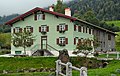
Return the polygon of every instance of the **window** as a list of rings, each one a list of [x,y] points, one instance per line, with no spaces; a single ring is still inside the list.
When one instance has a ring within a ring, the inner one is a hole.
[[[35,20],[45,20],[45,16],[44,12],[37,12],[36,14],[35,12],[34,19]]]
[[[33,45],[33,39],[28,39],[30,38],[26,39],[26,40],[27,47],[31,47],[29,46]]]
[[[59,37],[58,39],[57,37],[57,44],[61,46],[66,46],[64,45],[68,44],[68,38],[63,37]]]
[[[43,14],[41,13],[37,13],[37,20],[42,20],[43,16]]]
[[[111,40],[111,35],[108,35],[108,40]]]
[[[41,26],[41,32],[46,32],[46,27],[48,26]]]
[[[81,32],[81,26],[75,25],[74,26],[74,31]]]
[[[16,27],[13,29],[13,33],[21,33],[22,32],[22,28],[18,27]]]
[[[31,32],[32,34],[33,30],[33,27],[29,26],[26,26],[24,29],[25,32]]]
[[[64,31],[65,29],[65,25],[59,25],[59,31]]]
[[[49,26],[45,25],[41,25],[41,27],[39,27],[39,32],[44,33],[49,32]]]
[[[64,32],[68,30],[68,25],[64,24],[61,24],[57,25],[57,31],[62,32]]]
[[[59,38],[59,43],[61,44],[65,44],[65,38],[63,37],[64,38]]]

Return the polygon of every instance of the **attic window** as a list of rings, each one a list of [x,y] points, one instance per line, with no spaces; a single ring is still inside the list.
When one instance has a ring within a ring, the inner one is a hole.
[[[34,17],[35,20],[45,20],[45,14],[42,12],[37,12]]]

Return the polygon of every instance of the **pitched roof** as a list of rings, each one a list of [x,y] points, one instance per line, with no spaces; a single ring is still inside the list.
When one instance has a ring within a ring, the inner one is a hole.
[[[100,29],[106,31],[110,33],[115,34],[114,32],[108,30],[93,24],[87,22],[80,19],[74,18],[70,16],[65,15],[60,13],[54,12],[47,10],[46,10],[42,8],[37,7],[33,9],[15,18],[5,23],[5,25],[11,25],[16,22],[22,19],[23,19],[28,16],[33,14],[38,11],[40,11],[52,14],[57,16],[66,18],[71,20],[76,21],[82,22],[92,26]]]

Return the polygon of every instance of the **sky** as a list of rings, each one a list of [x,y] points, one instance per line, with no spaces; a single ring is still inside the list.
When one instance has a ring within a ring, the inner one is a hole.
[[[41,7],[41,8],[49,6],[53,4],[56,4],[57,0],[0,0],[0,16],[7,15],[15,14],[16,13],[21,14],[26,12],[36,7]],[[71,0],[63,0],[64,2],[69,1]]]

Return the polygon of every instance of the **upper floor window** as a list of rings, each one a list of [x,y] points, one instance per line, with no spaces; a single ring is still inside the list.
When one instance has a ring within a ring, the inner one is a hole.
[[[32,34],[33,30],[33,27],[29,26],[26,26],[24,29],[25,32],[31,32]]]
[[[108,40],[111,40],[111,35],[108,35]]]
[[[42,12],[37,12],[36,14],[35,12],[34,19],[37,20],[45,20],[45,14]]]
[[[44,33],[49,32],[49,26],[45,25],[41,25],[41,27],[39,27],[39,32]]]
[[[68,44],[68,38],[63,37],[59,37],[58,39],[57,37],[57,44],[61,46],[66,46],[64,45]]]
[[[62,32],[64,32],[68,30],[68,25],[64,24],[61,24],[57,25],[57,31]]]
[[[14,27],[16,28],[13,28],[13,33],[21,33],[22,32],[22,28],[18,27]]]
[[[76,31],[81,32],[81,26],[75,25],[74,25],[74,31]]]

